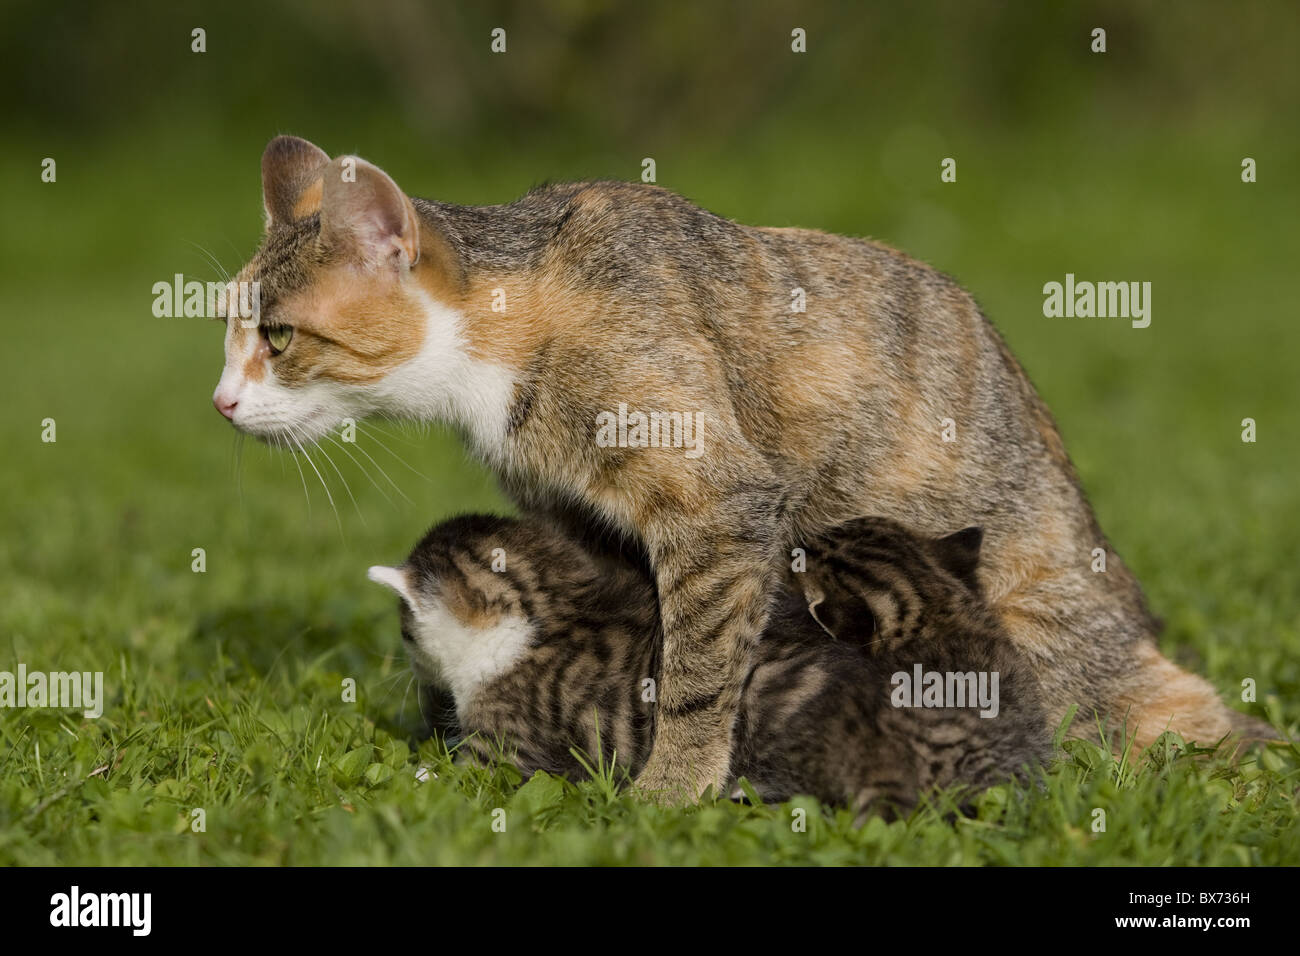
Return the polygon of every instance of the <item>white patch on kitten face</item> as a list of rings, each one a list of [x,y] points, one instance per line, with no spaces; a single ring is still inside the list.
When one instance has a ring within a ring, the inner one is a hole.
[[[474,695],[481,687],[512,669],[529,649],[533,633],[533,626],[521,615],[504,616],[494,625],[478,627],[466,624],[454,614],[435,596],[413,592],[406,569],[377,566],[369,569],[368,578],[395,591],[406,603],[414,619],[414,646],[407,644],[413,672],[422,681],[447,687],[455,699],[458,713],[463,716]]]
[[[415,642],[420,652],[436,666],[439,675],[452,692],[459,713],[463,714],[477,691],[484,685],[512,669],[529,649],[533,628],[523,616],[503,617],[497,624],[486,627],[472,627],[462,622],[438,600],[426,598],[416,616]]]

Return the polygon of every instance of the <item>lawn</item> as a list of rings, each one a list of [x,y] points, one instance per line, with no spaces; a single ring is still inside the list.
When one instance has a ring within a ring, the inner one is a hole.
[[[1285,745],[1235,764],[1163,740],[1119,763],[1091,743],[1074,741],[1035,785],[997,787],[978,798],[976,817],[951,819],[946,796],[901,821],[851,828],[851,814],[803,798],[772,807],[713,802],[682,811],[639,803],[610,773],[583,782],[454,768],[436,740],[422,740],[390,595],[364,579],[369,564],[399,560],[429,523],[459,511],[508,508],[489,478],[443,430],[376,422],[363,430],[351,458],[335,445],[301,462],[236,437],[209,402],[221,365],[221,327],[205,320],[153,318],[151,285],[176,273],[209,280],[253,251],[260,228],[256,157],[270,129],[222,143],[155,137],[149,154],[110,138],[92,152],[33,140],[0,163],[10,194],[4,240],[3,468],[0,472],[0,669],[102,671],[106,701],[98,720],[71,710],[0,709],[0,864],[116,864],[1300,864],[1300,750]],[[877,235],[959,277],[1006,335],[1056,414],[1102,524],[1165,620],[1164,652],[1206,676],[1233,702],[1253,679],[1261,712],[1294,739],[1300,719],[1300,506],[1294,289],[1300,185],[1275,166],[1253,186],[1239,181],[1240,147],[1227,132],[1131,131],[1102,145],[1068,127],[982,140],[973,126],[937,144],[963,158],[957,184],[940,185],[933,133],[809,132],[794,163],[785,134],[754,138],[739,165],[704,147],[660,162],[660,182],[741,221]],[[505,201],[540,179],[638,175],[639,159],[553,148],[521,162],[503,148],[426,171],[413,155],[372,155],[414,193],[467,202]],[[1124,320],[1044,318],[1042,286],[1070,272],[1081,278],[1152,281],[1152,326],[1134,330]],[[31,156],[60,155],[58,183],[40,183]],[[1256,420],[1258,441],[1241,441],[1243,418]],[[44,419],[55,419],[57,441],[41,441]]]

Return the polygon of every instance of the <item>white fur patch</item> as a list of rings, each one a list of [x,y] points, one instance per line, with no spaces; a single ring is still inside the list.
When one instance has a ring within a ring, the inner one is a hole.
[[[419,651],[434,667],[443,684],[449,688],[455,699],[458,712],[463,712],[479,688],[513,668],[529,648],[532,634],[532,626],[522,617],[503,618],[496,626],[478,628],[466,626],[438,600],[425,598],[415,610],[416,628],[415,640]]]
[[[507,368],[471,357],[467,352],[461,330],[463,315],[421,292],[426,321],[424,340],[418,353],[369,388],[374,409],[397,417],[444,422],[463,427],[477,451],[484,459],[497,459],[503,451],[514,392],[514,374]]]

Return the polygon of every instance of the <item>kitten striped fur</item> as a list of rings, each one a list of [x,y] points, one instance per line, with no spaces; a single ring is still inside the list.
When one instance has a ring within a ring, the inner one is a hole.
[[[806,572],[795,575],[806,593],[817,594],[820,624],[796,589],[783,589],[741,693],[733,778],[746,777],[765,801],[805,793],[861,811],[905,811],[931,790],[961,783],[981,789],[1047,760],[1050,748],[1036,682],[972,585],[979,547],[979,532],[926,540],[885,519],[859,519],[835,529],[812,544]],[[401,569],[374,569],[371,576],[393,587],[391,571],[402,576],[403,635],[418,677],[447,684],[446,657],[459,658],[464,629],[475,633],[485,655],[479,682],[452,687],[464,755],[485,763],[504,750],[525,773],[541,770],[573,777],[585,774],[574,748],[591,761],[638,771],[649,757],[656,728],[656,706],[646,689],[661,676],[661,633],[652,578],[641,560],[619,560],[584,547],[545,520],[467,516],[438,525],[419,543]],[[894,707],[895,673],[912,674],[917,664],[929,672],[998,674],[997,714],[984,718],[971,706],[931,708]],[[507,660],[496,652],[503,631],[515,636],[522,627],[528,634]]]

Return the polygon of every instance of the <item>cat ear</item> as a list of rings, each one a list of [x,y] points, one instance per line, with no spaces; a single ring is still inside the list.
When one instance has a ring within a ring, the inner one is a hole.
[[[331,161],[324,174],[321,208],[321,240],[327,247],[346,251],[371,265],[393,265],[403,270],[414,266],[419,258],[419,220],[411,201],[390,177],[377,167],[355,156],[344,156]]]
[[[874,615],[868,603],[862,596],[839,591],[829,596],[815,583],[805,583],[803,589],[808,611],[815,621],[833,638],[850,643],[866,644],[874,634],[876,625]]]
[[[403,568],[383,566],[373,566],[368,569],[367,575],[370,580],[389,588],[399,595],[414,612],[415,608],[407,571]]]
[[[310,142],[294,136],[278,136],[270,141],[263,154],[261,163],[264,204],[268,225],[292,222],[310,215],[319,209],[321,197],[320,172],[330,161],[328,154]]]
[[[937,539],[932,542],[932,551],[942,567],[972,588],[978,587],[978,580],[976,576],[984,530],[976,525]]]

